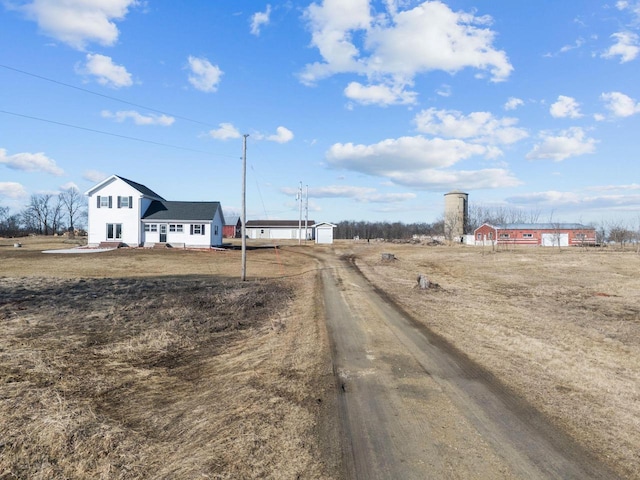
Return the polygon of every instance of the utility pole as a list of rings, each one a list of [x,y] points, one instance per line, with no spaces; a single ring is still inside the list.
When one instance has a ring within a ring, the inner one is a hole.
[[[298,194],[299,206],[299,230],[298,234],[299,238],[299,245],[301,244],[302,236],[302,182],[300,181]]]
[[[242,158],[243,162],[242,171],[242,200],[241,223],[241,234],[242,238],[241,243],[242,247],[241,248],[242,253],[241,256],[241,281],[246,281],[246,145],[248,134],[243,134],[243,154]]]
[[[308,185],[306,185],[306,190],[305,209],[305,244],[308,238]]]

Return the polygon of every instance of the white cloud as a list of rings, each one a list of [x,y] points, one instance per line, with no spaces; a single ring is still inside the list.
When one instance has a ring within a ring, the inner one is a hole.
[[[0,149],[0,163],[5,165],[9,168],[29,172],[42,172],[51,174],[57,176],[61,176],[65,173],[61,168],[57,166],[55,160],[48,158],[43,152],[35,153],[19,153],[12,155],[7,155],[6,149]]]
[[[275,134],[268,135],[257,132],[252,135],[257,140],[265,140],[283,144],[290,141],[295,137],[292,131],[283,126],[278,126]]]
[[[616,43],[609,48],[606,52],[602,54],[602,57],[609,58],[620,57],[620,63],[625,63],[634,60],[640,52],[639,39],[638,35],[632,32],[622,32],[614,33],[611,37],[616,40]]]
[[[209,131],[209,135],[213,138],[221,140],[225,140],[234,139],[240,138],[241,135],[237,128],[231,123],[220,123],[218,129],[212,130]]]
[[[87,170],[83,173],[82,177],[83,179],[94,183],[98,183],[106,179],[109,175],[105,173],[95,170]]]
[[[251,34],[258,36],[260,35],[260,31],[262,26],[269,24],[270,20],[271,9],[271,5],[267,3],[266,12],[257,12],[252,15],[251,20]]]
[[[640,2],[636,1],[637,2],[624,1],[620,1],[616,2],[616,8],[622,11],[629,10],[635,18],[632,20],[636,23],[640,23]]]
[[[60,190],[63,191],[65,191],[71,189],[79,190],[79,188],[77,184],[71,181],[70,181],[60,186]]]
[[[310,188],[308,192],[310,198],[350,198],[362,203],[396,203],[408,201],[417,198],[416,194],[407,192],[405,193],[379,193],[375,188],[340,185],[329,185],[329,186]],[[297,194],[298,190],[293,188],[285,187],[280,190],[287,195],[293,195]]]
[[[640,112],[640,104],[630,97],[620,92],[609,92],[607,93],[603,93],[600,98],[606,103],[605,107],[615,116],[620,117],[628,117]]]
[[[188,61],[191,74],[190,74],[188,79],[190,84],[196,89],[207,93],[216,91],[219,83],[223,74],[222,70],[218,66],[210,64],[210,61],[205,58],[198,58],[193,56],[189,56]]]
[[[122,66],[114,64],[111,57],[98,54],[87,54],[85,64],[76,67],[77,72],[83,74],[97,76],[97,82],[102,85],[113,88],[130,87],[133,83],[131,74],[127,72],[126,68]]]
[[[27,192],[25,188],[19,183],[15,182],[0,182],[0,196],[15,199],[21,198],[27,196]]]
[[[143,115],[136,111],[122,111],[112,112],[108,110],[103,110],[100,115],[104,118],[109,118],[121,123],[128,119],[132,119],[136,125],[151,125],[170,126],[175,122],[175,118],[163,114],[159,115],[155,114]]]
[[[519,107],[523,105],[524,105],[524,101],[521,99],[514,97],[510,97],[507,101],[504,106],[504,109],[508,111],[517,109]]]
[[[96,42],[104,46],[113,46],[117,40],[119,32],[114,20],[123,20],[127,14],[130,7],[138,4],[140,0],[68,0],[62,1],[40,0],[33,0],[19,7],[30,19],[36,21],[41,31],[45,34],[82,51],[89,42]]]
[[[469,143],[456,139],[427,139],[421,136],[385,140],[372,145],[334,144],[326,153],[327,162],[332,167],[346,169],[364,174],[386,178],[394,184],[418,188],[442,189],[461,188],[493,188],[513,186],[521,184],[507,169],[457,170],[450,168],[458,162],[478,155],[489,155],[493,153],[491,149],[481,145]]]
[[[551,105],[550,110],[550,114],[555,118],[578,118],[582,116],[580,112],[580,105],[574,98],[562,95],[559,95],[557,101]]]
[[[382,84],[365,86],[357,82],[350,82],[344,91],[346,97],[359,103],[365,105],[375,104],[383,106],[401,104],[416,104],[417,92],[405,91],[404,86],[396,85],[386,85]]]
[[[440,1],[426,1],[411,10],[399,11],[400,2],[386,2],[387,11],[378,13],[373,18],[369,0],[325,0],[320,4],[312,3],[305,12],[312,35],[311,43],[320,53],[322,61],[307,65],[299,77],[304,84],[311,85],[322,79],[338,73],[354,73],[366,76],[373,85],[393,85],[401,91],[404,85],[411,85],[416,74],[437,70],[454,73],[466,68],[472,68],[488,73],[494,82],[505,80],[513,69],[504,51],[496,50],[493,46],[495,33],[486,26],[490,23],[490,17],[452,11],[449,7]]]
[[[541,135],[542,142],[534,146],[533,150],[526,155],[526,158],[531,160],[540,159],[549,159],[558,162],[568,158],[588,154],[595,153],[596,140],[592,138],[588,138],[583,130],[578,127],[573,127],[564,131],[557,135],[553,135],[547,132],[542,132]]]
[[[431,108],[417,113],[414,121],[419,132],[452,138],[471,139],[476,142],[500,144],[511,144],[521,140],[528,136],[527,132],[523,129],[515,127],[517,119],[507,117],[498,119],[488,112],[473,112],[465,116],[460,112],[452,110],[438,110]]]
[[[435,91],[437,95],[444,97],[450,97],[452,93],[452,87],[447,84],[443,84]]]

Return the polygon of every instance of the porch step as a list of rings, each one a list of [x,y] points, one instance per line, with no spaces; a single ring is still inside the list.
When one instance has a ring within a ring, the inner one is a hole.
[[[98,248],[120,248],[124,246],[125,245],[121,242],[117,241],[104,241],[99,243]]]

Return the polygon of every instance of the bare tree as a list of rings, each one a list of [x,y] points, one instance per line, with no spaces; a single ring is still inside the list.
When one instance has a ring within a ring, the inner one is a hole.
[[[28,229],[40,234],[47,235],[52,234],[61,228],[61,219],[62,207],[59,197],[55,197],[50,194],[33,194],[28,205],[22,213],[23,222]]]
[[[609,230],[608,239],[618,245],[621,250],[624,249],[625,244],[633,239],[634,232],[629,229],[626,225],[619,221],[613,221],[609,223]]]
[[[85,202],[83,197],[75,187],[72,187],[59,194],[60,202],[64,208],[64,212],[68,221],[68,228],[70,233],[72,234],[76,228],[76,224],[82,216],[85,206]]]

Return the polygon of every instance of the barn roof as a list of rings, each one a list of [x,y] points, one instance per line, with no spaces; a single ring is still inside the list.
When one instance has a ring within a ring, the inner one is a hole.
[[[141,220],[156,220],[193,221],[210,221],[216,216],[216,212],[219,208],[222,216],[220,202],[203,202],[169,201],[158,201],[156,200],[151,203]]]

